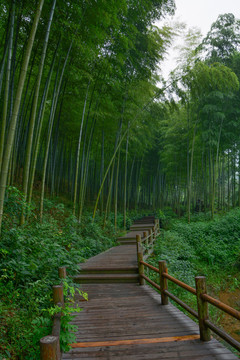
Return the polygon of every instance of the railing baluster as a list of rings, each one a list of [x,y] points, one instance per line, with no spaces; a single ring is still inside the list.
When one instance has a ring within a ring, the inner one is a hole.
[[[60,280],[61,279],[65,279],[67,277],[66,268],[67,267],[59,267],[58,272]]]
[[[148,277],[143,274],[145,280],[158,290],[160,291],[161,295],[161,301],[162,305],[168,305],[168,298],[169,298],[176,302],[191,314],[199,320],[200,338],[203,341],[211,341],[211,336],[210,329],[234,347],[240,352],[240,343],[229,335],[224,331],[220,329],[212,323],[208,318],[208,303],[209,303],[236,318],[236,319],[240,319],[240,312],[221,302],[213,298],[207,294],[206,287],[206,278],[203,276],[198,276],[195,278],[196,286],[196,290],[188,285],[177,279],[169,275],[167,270],[166,261],[159,261],[159,269],[141,260],[142,265],[147,268],[152,270],[156,273],[159,273],[160,286],[154,282]],[[187,291],[191,293],[197,297],[198,309],[198,313],[168,291],[168,280],[176,284]],[[140,250],[141,243],[139,243],[139,248]]]
[[[141,241],[141,235],[137,234],[136,236],[137,248],[137,257],[138,261],[139,275],[139,279],[140,285],[145,285],[145,281],[141,275],[144,275],[144,266],[141,262],[143,261],[143,255]]]
[[[64,298],[63,289],[63,285],[56,285],[54,286],[53,287],[53,301],[55,305],[60,304],[62,305],[60,306],[64,306]]]
[[[206,294],[207,290],[206,289],[206,278],[203,276],[197,276],[196,278],[195,276],[197,298],[198,310],[199,325],[200,335],[200,339],[203,341],[210,341],[211,337],[210,332],[210,330],[204,321],[209,319],[208,318],[208,305],[207,301],[203,300],[201,296],[202,294]]]
[[[59,338],[56,336],[46,336],[40,339],[40,359],[43,360],[60,360],[61,358],[60,350],[59,345]]]
[[[150,229],[150,236],[151,234],[150,239],[150,243],[152,247],[153,245],[153,240],[154,234],[152,229]]]
[[[148,235],[147,231],[144,231],[143,234],[144,238],[147,238],[148,236]],[[148,246],[149,244],[149,240],[148,238],[145,242],[145,246]]]
[[[162,305],[168,305],[168,297],[164,292],[164,290],[168,290],[168,284],[167,280],[163,275],[163,273],[167,273],[167,270],[166,261],[159,261],[159,277],[160,281],[161,295],[161,299]]]

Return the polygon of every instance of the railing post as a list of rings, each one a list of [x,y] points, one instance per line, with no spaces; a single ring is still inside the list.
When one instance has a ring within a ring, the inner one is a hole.
[[[55,305],[61,304],[61,306],[64,306],[64,298],[63,289],[63,285],[57,285],[53,286],[53,301]]]
[[[159,277],[160,281],[161,295],[161,299],[162,305],[168,305],[168,296],[163,291],[168,289],[168,284],[167,280],[163,275],[163,273],[167,273],[167,270],[166,261],[159,261]]]
[[[59,266],[58,271],[59,278],[64,279],[67,277],[66,268],[67,267],[60,267]]]
[[[150,235],[150,242],[152,246],[153,242],[154,234],[152,229],[150,229],[150,233],[151,237]]]
[[[208,303],[202,299],[201,295],[206,293],[206,280],[205,276],[197,276],[196,278],[195,276],[196,289],[197,297],[198,311],[199,325],[200,335],[200,339],[203,341],[210,341],[211,337],[210,333],[210,329],[208,327],[204,322],[204,320],[208,320]]]
[[[149,255],[149,237],[146,241],[145,239],[145,255],[149,256],[147,255]],[[149,235],[147,231],[144,231],[143,234],[144,238],[147,238],[148,236]],[[147,276],[149,276],[149,270],[148,268],[144,271],[146,271]]]
[[[137,234],[136,236],[137,248],[137,257],[138,263],[139,275],[139,279],[140,285],[145,285],[145,281],[142,277],[141,275],[144,275],[144,265],[140,262],[143,261],[143,255],[141,241],[141,235]]]
[[[156,218],[154,221],[154,237],[156,238],[157,229]]]
[[[145,231],[143,233],[144,238],[147,238],[148,237],[148,233],[149,232]],[[150,245],[149,244],[149,240],[148,238],[145,242],[146,246]]]
[[[40,359],[43,360],[60,360],[61,358],[61,356],[59,344],[59,338],[56,336],[46,336],[40,339]]]

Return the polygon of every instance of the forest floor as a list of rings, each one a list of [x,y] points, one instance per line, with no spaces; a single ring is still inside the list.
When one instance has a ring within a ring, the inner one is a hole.
[[[240,330],[239,321],[236,319],[227,314],[223,314],[225,315],[222,315],[219,321],[221,325],[227,333],[228,333],[238,341],[240,342]],[[234,308],[239,310],[240,308],[240,289],[236,289],[233,291],[229,290],[231,289],[227,289],[224,291],[220,291],[219,296],[220,301]]]

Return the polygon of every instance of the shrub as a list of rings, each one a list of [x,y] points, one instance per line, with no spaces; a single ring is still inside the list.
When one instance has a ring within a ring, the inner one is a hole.
[[[23,196],[20,192],[13,189],[12,195],[8,197],[7,213],[5,213],[5,220],[1,238],[0,255],[0,341],[0,358],[30,360],[39,358],[39,342],[40,338],[50,333],[52,323],[51,316],[55,310],[52,303],[52,285],[59,284],[58,267],[66,265],[69,275],[74,275],[78,270],[78,264],[82,262],[87,258],[107,249],[115,244],[115,240],[110,235],[110,225],[103,231],[100,224],[92,222],[88,215],[84,216],[80,225],[74,216],[68,216],[63,204],[58,205],[51,201],[45,201],[47,211],[44,215],[43,223],[41,224],[33,220],[21,227],[17,226],[14,215],[21,213]],[[74,336],[68,330],[74,330],[70,324],[71,316],[70,312],[71,306],[64,308],[67,312],[63,318],[63,329],[61,341],[62,348],[66,350],[69,343],[74,340],[67,335]],[[20,202],[14,205],[14,199]]]

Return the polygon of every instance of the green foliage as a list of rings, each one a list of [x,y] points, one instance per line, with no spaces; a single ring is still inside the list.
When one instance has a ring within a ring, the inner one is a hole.
[[[5,228],[10,226],[13,223],[17,224],[23,208],[24,207],[26,211],[30,216],[34,208],[34,204],[28,205],[24,200],[24,196],[20,190],[14,186],[10,186],[7,188],[4,205],[5,203],[5,212],[3,221],[5,222]]]
[[[124,226],[124,216],[123,214],[119,212],[117,215],[117,227],[118,229],[122,229]],[[126,228],[128,229],[131,225],[132,223],[131,212],[126,214]],[[110,213],[109,217],[110,223],[114,224],[114,219],[115,215],[114,213]],[[114,227],[113,230],[114,231],[115,231]]]
[[[226,214],[217,217],[213,220],[200,218],[189,224],[183,220],[172,220],[170,230],[163,230],[155,247],[155,256],[149,259],[150,263],[157,267],[159,260],[166,260],[169,274],[195,288],[195,276],[200,275],[205,275],[207,279],[208,292],[216,298],[220,290],[225,290],[234,291],[239,285],[240,279],[239,275],[240,261],[240,209],[235,209]],[[178,286],[169,281],[169,291],[171,292],[193,308],[197,310],[195,297]],[[220,319],[220,312],[214,307],[209,307],[211,319],[217,323]],[[158,283],[158,275],[151,273],[151,278]]]
[[[239,222],[240,216],[240,209],[236,209],[223,216],[219,216],[213,221],[206,222],[204,221],[197,221],[191,224],[185,224],[181,222],[176,222],[171,231],[177,232],[180,237],[184,238],[186,242],[192,246],[195,250],[197,258],[203,262],[216,268],[231,268],[231,266],[237,266],[238,262],[240,241],[240,226]]]
[[[240,21],[231,13],[227,13],[219,15],[216,21],[212,25],[210,30],[205,38],[204,38],[200,48],[205,51],[206,57],[210,62],[219,61],[227,62],[233,53],[239,48],[240,38]]]
[[[75,342],[76,338],[75,334],[77,330],[77,326],[70,324],[75,315],[71,315],[74,313],[77,313],[81,311],[80,307],[74,303],[74,297],[76,292],[80,295],[84,297],[84,299],[88,300],[88,295],[77,288],[73,285],[69,283],[69,279],[64,279],[63,283],[64,289],[64,294],[65,302],[63,307],[60,307],[57,305],[46,310],[51,317],[61,312],[61,322],[60,343],[61,351],[66,352],[70,350],[70,344]]]
[[[111,232],[108,227],[103,231],[100,223],[92,223],[90,215],[85,215],[80,225],[74,216],[68,216],[63,204],[57,204],[49,199],[46,203],[48,212],[44,215],[44,219],[42,224],[33,221],[21,227],[16,227],[15,222],[4,223],[9,226],[3,228],[0,250],[0,316],[1,320],[0,331],[0,358],[30,360],[39,358],[39,338],[51,334],[52,316],[57,311],[52,302],[52,286],[59,283],[58,272],[58,267],[66,266],[68,275],[72,276],[77,273],[79,264],[85,259],[105,250],[114,245],[114,239],[109,236]],[[63,310],[61,341],[62,349],[67,350],[68,344],[74,341],[74,327],[69,323],[72,319],[71,313],[79,311],[72,302],[75,291],[81,291],[73,286],[72,280],[68,278],[68,282],[64,282],[65,294],[68,299]],[[21,200],[22,193],[14,189],[14,197]],[[9,202],[9,214],[13,211],[14,201]],[[80,292],[82,296],[86,295]]]

